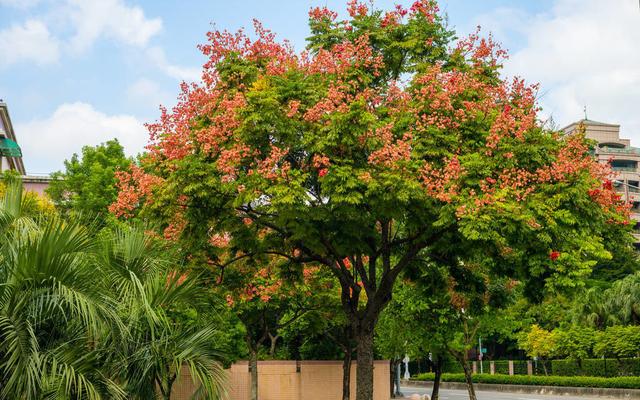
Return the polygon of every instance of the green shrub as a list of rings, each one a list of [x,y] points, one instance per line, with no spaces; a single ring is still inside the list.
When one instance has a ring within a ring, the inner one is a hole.
[[[577,376],[570,377],[562,376],[543,376],[513,375],[515,376],[503,375],[477,374],[472,376],[475,383],[499,384],[528,385],[549,386],[593,387],[606,388],[615,388],[640,389],[640,377],[616,377],[612,378]],[[442,374],[442,382],[465,382],[464,374]],[[435,378],[433,373],[415,375],[412,380],[429,381]]]
[[[459,362],[458,362],[454,360],[448,360],[444,363],[442,371],[445,373],[463,373],[463,369]]]
[[[501,374],[508,375],[509,373],[509,361],[503,360],[497,360],[499,361],[494,361],[495,367],[495,373],[497,374]]]
[[[525,360],[514,360],[514,374],[517,375],[528,375],[528,370],[527,361]]]
[[[640,347],[640,326],[612,326],[603,331],[599,332],[596,336],[596,341],[594,347],[594,354],[607,357],[632,357],[637,355]]]

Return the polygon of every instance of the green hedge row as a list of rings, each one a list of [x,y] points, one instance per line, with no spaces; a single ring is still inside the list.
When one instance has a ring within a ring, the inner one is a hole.
[[[472,376],[475,383],[499,384],[528,385],[551,386],[588,387],[611,388],[640,389],[640,377],[615,377],[611,378],[599,377],[573,376],[541,376],[513,375],[515,376],[503,375],[477,374]],[[452,374],[446,373],[442,375],[442,381],[447,382],[465,382],[464,374]],[[427,381],[431,381],[435,378],[433,373],[415,375],[411,380]]]
[[[587,359],[579,361],[570,359],[546,361],[547,371],[548,375],[561,376],[582,376],[605,377],[630,376],[640,376],[640,358],[621,358],[619,359]],[[514,375],[527,375],[527,361],[523,360],[514,360]],[[503,374],[508,375],[509,371],[508,366],[509,361],[503,360],[494,361],[496,374]],[[446,373],[463,373],[462,369],[458,363],[454,362],[445,363],[443,370]],[[538,361],[534,366],[534,375],[546,375],[542,365],[542,361]],[[489,361],[483,361],[483,369],[486,374],[490,371]]]

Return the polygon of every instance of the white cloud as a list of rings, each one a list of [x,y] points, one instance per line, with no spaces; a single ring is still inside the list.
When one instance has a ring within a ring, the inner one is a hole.
[[[622,135],[631,138],[634,145],[640,146],[640,113],[637,108],[640,103],[640,11],[637,0],[613,0],[605,2],[598,0],[557,0],[550,11],[539,15],[524,15],[516,10],[510,13],[518,18],[504,19],[509,12],[503,9],[482,17],[481,21],[499,37],[508,37],[505,31],[522,36],[525,43],[513,53],[506,65],[506,73],[513,75],[520,75],[531,81],[541,83],[541,102],[547,114],[552,114],[559,125],[564,125],[583,117],[583,108],[586,104],[590,119],[621,124]]]
[[[201,68],[177,66],[169,63],[165,54],[162,48],[155,46],[157,47],[152,47],[147,50],[147,56],[155,65],[167,75],[175,79],[193,82],[201,81]]]
[[[15,129],[18,141],[23,151],[25,166],[28,172],[35,173],[46,173],[63,169],[63,160],[68,159],[75,153],[79,153],[84,145],[96,145],[116,137],[124,147],[127,154],[134,155],[143,150],[148,138],[148,133],[142,122],[130,115],[108,115],[94,109],[92,105],[80,102],[62,104],[47,118],[33,120],[29,122],[16,124]]]
[[[172,101],[172,97],[168,92],[164,90],[155,82],[146,78],[141,78],[128,87],[126,91],[126,96],[129,102],[133,104],[139,104],[152,107],[157,107],[160,105],[167,105]]]
[[[162,47],[149,45],[150,40],[162,30],[162,18],[148,18],[141,7],[128,5],[125,0],[61,0],[49,3],[48,13],[43,14],[40,19],[30,19],[22,25],[15,25],[0,32],[0,67],[25,60],[36,62],[39,66],[54,63],[60,58],[61,50],[69,54],[81,54],[91,48],[98,40],[107,39],[130,46],[142,49],[142,53],[161,71],[166,75],[177,80],[200,81],[201,68],[176,65],[169,62]],[[0,0],[0,4],[14,7],[29,8],[42,0]],[[45,21],[53,30],[56,35],[50,33]]]
[[[162,20],[158,18],[148,19],[140,7],[128,6],[121,0],[67,0],[70,7],[69,15],[76,30],[75,36],[71,40],[71,45],[74,50],[80,51],[88,49],[101,35],[129,45],[142,47],[147,45],[148,41],[162,29]]]
[[[60,45],[57,39],[52,36],[44,23],[35,19],[31,19],[20,25],[13,25],[5,30],[0,31],[0,67],[5,66],[24,61],[32,62],[41,65],[53,63],[59,60],[60,52]]]

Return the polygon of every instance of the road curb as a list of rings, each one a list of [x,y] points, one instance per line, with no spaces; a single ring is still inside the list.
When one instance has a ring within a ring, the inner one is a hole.
[[[482,383],[475,383],[474,386],[477,391],[488,391],[513,393],[536,394],[566,396],[570,395],[575,396],[591,396],[607,398],[624,399],[640,399],[640,389],[602,388],[578,387],[543,386],[531,385],[484,384]],[[465,383],[451,382],[441,382],[440,386],[442,389],[463,390],[467,389]],[[403,380],[401,385],[411,387],[432,387],[432,381],[411,381]]]

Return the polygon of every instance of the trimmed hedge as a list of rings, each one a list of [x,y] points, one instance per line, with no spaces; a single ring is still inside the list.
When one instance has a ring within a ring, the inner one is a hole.
[[[585,387],[612,388],[640,389],[640,377],[616,377],[612,378],[577,376],[541,376],[513,375],[515,376],[503,375],[477,374],[472,376],[475,383],[499,384],[526,385],[549,386]],[[442,374],[442,382],[465,382],[464,374]],[[411,380],[426,381],[431,381],[435,378],[433,373],[415,375]]]
[[[463,369],[459,362],[458,362],[454,360],[446,360],[444,364],[442,370],[445,373],[463,373]]]
[[[640,376],[640,358],[622,358],[618,359],[586,359],[579,361],[570,359],[545,361],[548,375],[561,376],[578,376],[609,377]],[[514,375],[528,375],[526,360],[514,360]],[[458,362],[450,361],[444,364],[443,373],[463,373],[462,368]],[[508,361],[504,360],[495,360],[495,373],[508,375]],[[537,363],[533,362],[534,370],[534,375],[546,375],[540,359]],[[483,361],[484,373],[490,372],[489,360]]]
[[[503,360],[496,360],[495,362],[494,360],[495,369],[495,373],[497,374],[501,374],[508,375],[509,373],[509,361]]]

